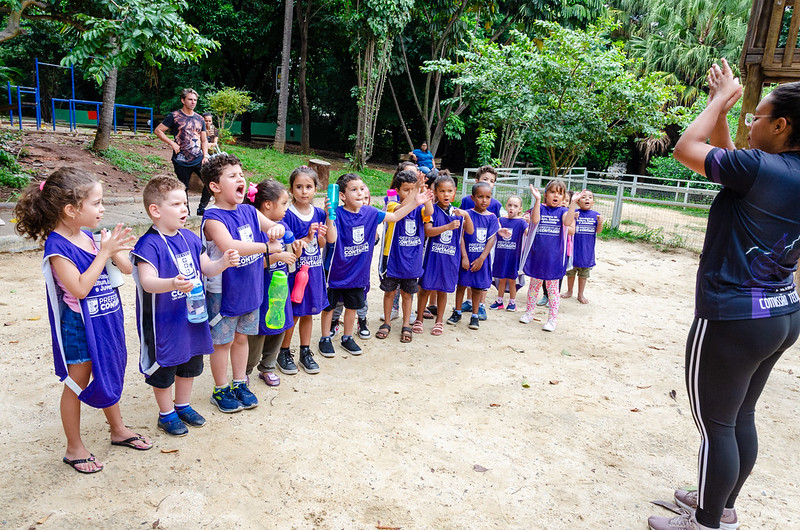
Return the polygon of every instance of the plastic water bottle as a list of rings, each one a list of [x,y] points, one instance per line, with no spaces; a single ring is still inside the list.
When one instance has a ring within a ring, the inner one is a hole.
[[[339,188],[338,184],[333,183],[328,185],[327,195],[329,200],[330,207],[329,216],[332,221],[336,221],[336,208],[338,207],[339,197]]]
[[[187,293],[186,298],[187,302],[188,318],[189,322],[194,323],[198,323],[206,321],[208,318],[206,307],[205,296],[202,282],[198,277],[191,280],[194,286],[191,292]]]
[[[105,269],[107,274],[110,285],[113,288],[118,288],[124,284],[124,279],[123,274],[113,262],[113,259],[109,258],[106,263]],[[102,233],[94,233],[93,237],[98,249],[100,248],[102,241]]]
[[[265,324],[268,329],[281,329],[285,323],[285,307],[288,295],[288,276],[282,271],[275,271],[272,275],[268,291],[269,306],[265,318]]]
[[[284,251],[288,252],[292,252],[292,244],[295,240],[294,233],[287,229],[283,238]],[[295,263],[291,264],[291,265],[287,264],[288,272],[290,273],[294,273],[296,269]]]
[[[399,202],[398,197],[397,190],[392,188],[391,188],[387,190],[387,203],[390,202]]]
[[[308,264],[303,264],[295,276],[294,285],[291,296],[291,301],[294,303],[301,303],[303,299],[306,286],[309,278],[308,271],[309,267]]]

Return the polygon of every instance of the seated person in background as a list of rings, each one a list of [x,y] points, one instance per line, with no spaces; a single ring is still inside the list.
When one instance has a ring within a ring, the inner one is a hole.
[[[415,149],[408,155],[417,163],[418,169],[427,175],[435,170],[436,170],[433,154],[428,150],[428,145],[424,141],[419,149]]]

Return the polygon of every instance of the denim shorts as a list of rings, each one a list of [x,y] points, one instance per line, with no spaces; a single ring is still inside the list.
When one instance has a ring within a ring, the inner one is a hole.
[[[62,339],[63,352],[68,365],[75,364],[79,364],[91,361],[86,338],[86,332],[83,320],[80,314],[66,306],[61,317],[61,324],[60,328]]]
[[[220,320],[210,327],[213,345],[227,344],[233,341],[236,332],[245,335],[258,335],[258,326],[259,308],[247,313],[234,317],[220,316]],[[221,309],[222,297],[222,293],[210,293],[206,292],[206,299],[209,321],[210,324],[220,313]]]

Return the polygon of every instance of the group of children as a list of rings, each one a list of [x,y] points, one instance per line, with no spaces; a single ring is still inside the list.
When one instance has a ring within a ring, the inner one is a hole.
[[[152,448],[152,441],[125,428],[119,409],[126,359],[122,311],[113,269],[133,275],[137,289],[137,321],[140,340],[140,369],[153,389],[159,412],[157,426],[170,435],[183,436],[206,421],[190,404],[193,379],[203,373],[204,356],[209,354],[214,387],[210,400],[222,412],[231,413],[256,407],[259,401],[248,386],[253,369],[268,386],[280,385],[275,369],[289,375],[299,371],[289,348],[296,327],[299,338],[298,364],[308,373],[320,372],[310,347],[313,316],[322,314],[318,352],[326,358],[337,354],[332,339],[338,328],[337,306],[343,306],[341,349],[354,356],[362,353],[353,336],[369,337],[365,311],[373,251],[384,226],[379,288],[384,292],[383,321],[375,336],[383,340],[391,333],[392,305],[402,299],[402,343],[424,331],[424,317],[436,318],[431,334],[441,336],[448,293],[456,292],[456,306],[447,323],[457,325],[463,309],[472,311],[468,326],[474,330],[485,317],[485,297],[494,280],[500,294],[491,308],[503,309],[506,286],[512,295],[505,308],[513,312],[520,269],[531,278],[526,312],[519,321],[530,322],[542,282],[549,293],[550,314],[544,330],[554,331],[559,301],[558,281],[564,276],[572,253],[581,302],[589,269],[594,265],[594,235],[603,227],[589,191],[578,192],[564,207],[565,185],[559,180],[550,181],[543,197],[532,186],[533,208],[523,215],[521,197],[509,197],[503,218],[501,204],[491,196],[497,172],[487,165],[479,170],[471,195],[455,209],[456,181],[444,170],[429,184],[412,163],[398,166],[383,211],[371,206],[369,190],[357,174],[347,173],[338,179],[340,207],[313,205],[319,185],[315,171],[304,165],[292,171],[288,190],[274,179],[248,185],[237,157],[221,153],[202,165],[202,178],[215,200],[203,215],[200,237],[184,227],[189,214],[185,186],[174,177],[154,177],[144,189],[144,205],[153,225],[132,247],[134,239],[122,225],[93,237],[102,216],[102,187],[93,177],[73,168],[63,168],[24,192],[16,208],[18,233],[45,241],[43,271],[45,276],[56,373],[65,384],[60,408],[68,447],[63,461],[82,473],[100,472],[102,465],[83,445],[80,435],[80,401],[104,410],[110,424],[112,443],[140,450]],[[411,297],[418,296],[415,316]],[[575,274],[567,278],[570,293]]]

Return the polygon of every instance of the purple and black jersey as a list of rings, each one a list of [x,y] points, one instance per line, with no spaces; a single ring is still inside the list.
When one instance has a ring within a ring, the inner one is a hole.
[[[498,219],[493,213],[480,214],[474,210],[467,210],[474,225],[474,234],[464,233],[464,243],[467,251],[468,261],[471,263],[483,253],[489,240],[496,235],[500,227]],[[479,270],[474,272],[460,267],[458,285],[483,290],[488,289],[492,283],[492,256],[487,256]]]
[[[370,265],[376,240],[377,228],[383,221],[386,213],[371,206],[362,206],[357,213],[353,213],[340,206],[336,211],[336,221],[337,239],[334,245],[333,253],[328,280],[328,287],[335,289],[365,288],[369,285]]]
[[[581,209],[576,220],[576,230],[573,239],[573,267],[588,268],[595,266],[595,249],[598,219],[599,213],[593,210],[585,210]]]
[[[542,280],[554,280],[562,278],[566,271],[566,233],[562,221],[563,216],[568,212],[568,208],[559,206],[555,208],[540,204],[540,221],[538,225],[531,250],[524,265],[524,273],[530,277]]]
[[[463,220],[460,216],[450,215],[437,204],[435,204],[431,222],[434,227],[446,225],[457,219],[462,221],[461,226],[454,230],[448,230],[434,237],[427,238],[423,267],[424,271],[419,283],[422,289],[444,292],[455,292],[461,260],[460,241],[463,228]]]
[[[800,309],[800,305],[793,279],[800,252],[800,209],[797,204],[800,193],[800,153],[794,152],[771,154],[758,150],[728,150],[713,148],[705,159],[705,171],[709,179],[724,186],[713,202],[709,214],[707,230],[697,276],[695,316],[712,320],[732,320],[761,318],[790,314]]]
[[[140,372],[149,376],[161,366],[177,366],[186,362],[195,356],[209,354],[214,351],[208,323],[190,323],[187,318],[186,294],[178,290],[162,293],[149,293],[142,288],[138,272],[138,266],[134,266],[133,274],[137,288],[137,324],[140,341]],[[179,273],[187,279],[200,278],[200,265],[201,243],[200,238],[190,230],[182,229],[175,236],[162,236],[152,227],[137,242],[131,254],[135,265],[146,262],[156,270],[159,278],[175,278]]]
[[[523,241],[528,224],[523,218],[512,218],[503,217],[499,219],[500,227],[511,230],[511,235],[507,237],[498,236],[495,246],[492,268],[492,277],[499,279],[517,279],[519,272],[519,268]]]

